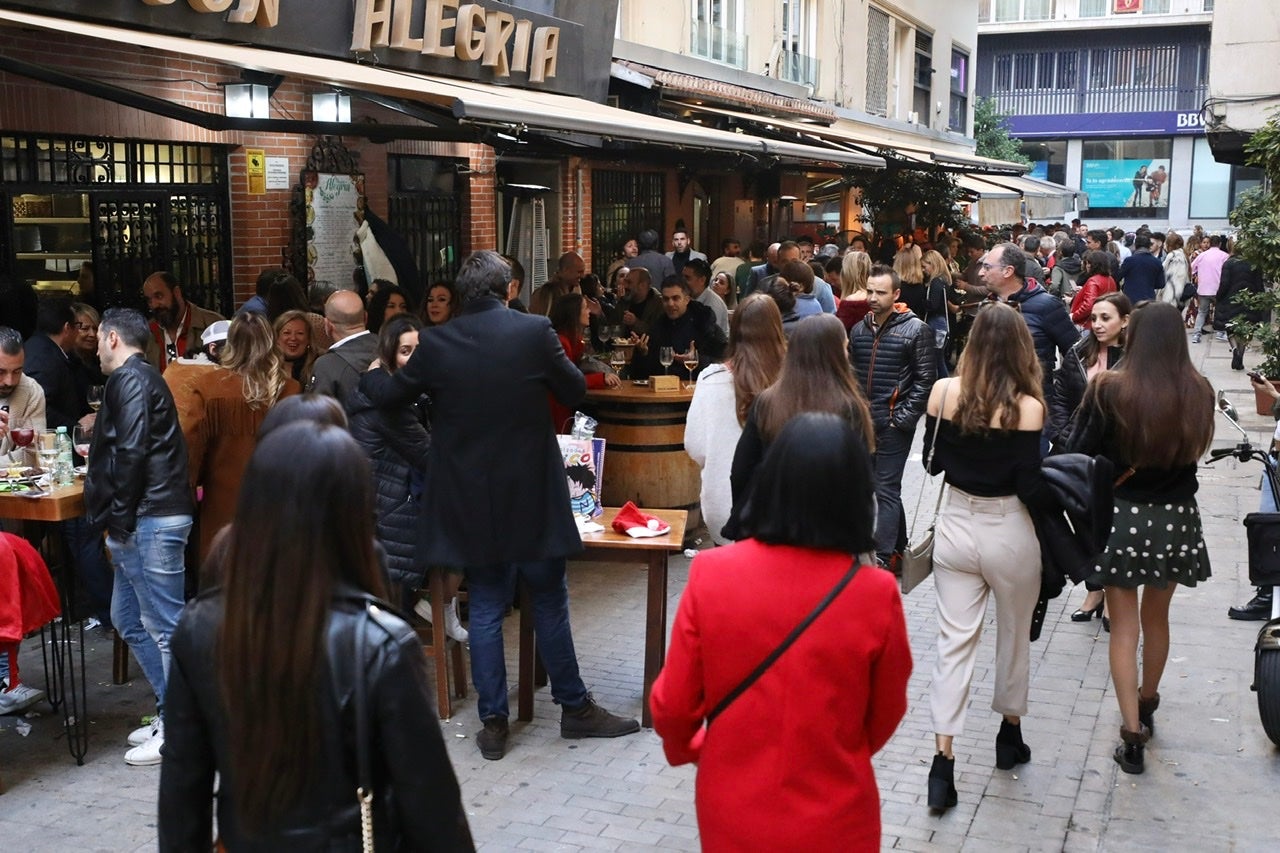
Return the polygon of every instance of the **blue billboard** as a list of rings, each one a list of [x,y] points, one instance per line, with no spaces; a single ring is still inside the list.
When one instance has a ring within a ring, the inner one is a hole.
[[[1082,161],[1080,189],[1088,194],[1090,208],[1155,208],[1168,206],[1170,163],[1168,159],[1148,159],[1086,159]]]

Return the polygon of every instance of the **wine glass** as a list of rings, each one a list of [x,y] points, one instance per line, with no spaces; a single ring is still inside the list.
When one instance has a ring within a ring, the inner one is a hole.
[[[688,374],[689,381],[685,386],[686,389],[692,389],[695,384],[694,372],[698,366],[699,362],[695,344],[691,342],[688,351],[682,355],[682,360]]]
[[[673,347],[668,346],[660,347],[659,356],[659,362],[663,367],[665,372],[669,374],[671,365],[674,363],[674,352]]]
[[[87,402],[94,413],[98,412],[102,404],[104,389],[104,385],[91,385],[87,391]]]
[[[609,363],[616,373],[620,373],[625,364],[625,354],[621,348],[613,347],[610,352]]]
[[[33,426],[29,421],[21,420],[13,420],[9,428],[9,434],[16,448],[9,453],[10,463],[25,464],[26,455],[23,449],[30,446],[35,441],[35,431]],[[15,451],[18,455],[15,459]]]
[[[76,454],[82,457],[87,461],[92,435],[92,428],[77,424],[74,428],[73,439],[73,447]]]

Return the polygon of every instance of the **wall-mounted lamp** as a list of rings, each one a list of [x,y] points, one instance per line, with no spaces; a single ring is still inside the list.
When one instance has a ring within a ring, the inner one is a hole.
[[[315,122],[347,123],[351,122],[351,99],[349,95],[333,92],[325,92],[312,94],[312,117]]]
[[[224,110],[227,117],[265,119],[270,117],[269,102],[270,96],[268,86],[254,83],[235,83],[224,85]]]

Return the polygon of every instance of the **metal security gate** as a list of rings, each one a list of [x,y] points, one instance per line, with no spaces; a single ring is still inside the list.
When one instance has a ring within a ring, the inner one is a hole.
[[[592,271],[604,279],[611,261],[618,256],[624,243],[646,229],[662,230],[664,225],[663,202],[664,174],[660,172],[643,172],[592,170]]]
[[[389,225],[408,243],[421,277],[419,283],[400,283],[412,292],[425,293],[431,284],[454,281],[460,263],[461,223],[460,208],[455,194],[417,192],[391,194],[388,201]]]

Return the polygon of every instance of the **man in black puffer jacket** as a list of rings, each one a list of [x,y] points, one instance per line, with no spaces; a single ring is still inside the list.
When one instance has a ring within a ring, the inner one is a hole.
[[[876,433],[875,453],[877,512],[875,543],[878,558],[887,565],[892,554],[898,549],[902,518],[901,481],[917,423],[924,413],[929,394],[936,377],[935,334],[927,324],[903,306],[896,304],[900,289],[900,278],[889,266],[874,265],[866,283],[869,312],[850,332],[850,359],[867,396]]]
[[[984,283],[990,288],[990,298],[1009,303],[1020,312],[1029,329],[1042,370],[1042,386],[1046,404],[1050,404],[1053,393],[1053,375],[1059,353],[1065,356],[1079,338],[1079,329],[1074,324],[1062,301],[1051,295],[1035,281],[1027,281],[1024,276],[1024,268],[1027,261],[1024,252],[1012,243],[1001,243],[992,248],[983,259],[981,267]],[[1044,434],[1043,450],[1047,452],[1049,442],[1054,438],[1051,425],[1047,422]]]

